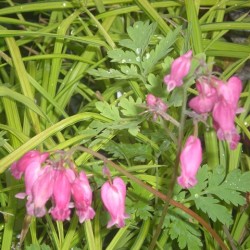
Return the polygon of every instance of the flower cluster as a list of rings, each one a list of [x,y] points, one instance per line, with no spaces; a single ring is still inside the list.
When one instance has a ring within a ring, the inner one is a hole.
[[[196,85],[199,95],[191,99],[189,103],[189,107],[199,114],[203,114],[211,112],[213,119],[214,127],[217,132],[217,136],[219,140],[227,140],[230,144],[230,149],[235,149],[240,139],[240,137],[236,129],[234,122],[236,115],[238,111],[238,103],[241,91],[242,91],[242,84],[239,78],[234,76],[229,79],[227,83],[222,81],[217,78],[213,76],[209,77],[202,76],[197,80]]]
[[[62,157],[57,161],[49,160],[49,153],[42,153],[34,150],[27,153],[11,166],[10,170],[13,176],[17,179],[21,179],[22,175],[24,175],[25,188],[25,193],[18,193],[15,197],[22,199],[27,198],[26,209],[28,215],[38,217],[42,217],[47,213],[46,205],[50,199],[52,206],[48,211],[55,220],[62,221],[70,219],[71,209],[74,207],[80,223],[94,218],[95,212],[92,206],[92,191],[87,176],[84,171],[77,172],[72,162],[71,161],[68,168],[64,167],[64,161]],[[126,186],[121,178],[116,177],[113,181],[108,181],[101,187],[101,194],[102,200],[106,208],[111,215],[111,219],[108,224],[108,228],[114,225],[118,227],[124,227],[124,219],[129,217],[125,213],[125,208]]]
[[[235,149],[237,147],[240,137],[236,129],[234,121],[237,113],[239,114],[238,103],[242,89],[242,82],[238,77],[234,76],[229,79],[227,83],[210,74],[205,74],[199,73],[199,76],[192,76],[192,78],[196,78],[196,87],[199,94],[190,100],[188,104],[190,108],[194,110],[198,115],[202,115],[202,117],[207,118],[210,113],[213,119],[213,126],[217,133],[218,139],[228,141],[231,149]],[[197,184],[196,174],[202,161],[202,149],[200,139],[195,136],[189,136],[183,149],[180,156],[181,174],[176,181],[184,188],[189,188]],[[163,80],[167,87],[168,92],[172,91],[174,88],[182,86],[184,82],[184,78],[187,77],[190,72],[191,64],[193,59],[192,55],[192,51],[188,51],[188,52],[174,60],[171,66],[170,74],[166,75]],[[163,103],[161,99],[150,94],[148,94],[146,100],[148,111],[152,113],[155,121],[159,114],[163,119],[171,121],[175,125],[179,126],[179,123],[165,113],[167,109],[167,104]],[[205,62],[199,64],[196,72],[202,72],[203,66],[206,72],[207,70]]]

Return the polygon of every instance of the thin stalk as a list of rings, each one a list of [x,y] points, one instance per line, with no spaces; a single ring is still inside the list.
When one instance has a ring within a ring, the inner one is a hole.
[[[179,127],[179,133],[177,145],[178,145],[177,152],[176,160],[175,161],[173,173],[171,181],[169,186],[168,189],[167,199],[164,206],[160,220],[158,224],[157,228],[150,245],[148,250],[153,250],[155,246],[157,240],[161,232],[162,226],[164,222],[165,217],[168,211],[170,200],[173,194],[173,191],[177,176],[178,172],[179,161],[182,147],[183,134],[185,123],[186,117],[185,112],[186,108],[187,96],[187,88],[186,85],[183,89],[183,102],[181,111],[181,115]]]

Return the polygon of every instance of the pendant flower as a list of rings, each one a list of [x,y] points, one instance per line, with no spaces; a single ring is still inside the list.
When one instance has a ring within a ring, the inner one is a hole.
[[[194,136],[189,136],[183,149],[180,156],[181,174],[177,179],[178,184],[184,188],[190,188],[196,185],[197,183],[196,175],[201,164],[202,160],[202,149],[200,139]]]
[[[105,182],[101,188],[101,198],[103,202],[105,207],[109,213],[111,217],[110,221],[108,223],[107,228],[109,228],[113,226],[113,225],[117,225],[118,229],[126,225],[125,224],[124,220],[129,217],[125,212],[125,204],[126,190],[126,186],[124,182],[121,178],[117,177],[113,179],[112,183],[108,182],[110,181]]]

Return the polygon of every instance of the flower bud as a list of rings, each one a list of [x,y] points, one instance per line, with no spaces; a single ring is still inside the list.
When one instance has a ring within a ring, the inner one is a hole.
[[[173,61],[170,74],[165,76],[164,78],[164,82],[167,86],[167,88],[168,92],[172,91],[175,87],[179,87],[180,86],[183,84],[183,79],[189,72],[191,65],[192,56],[192,52],[191,50],[189,51]]]

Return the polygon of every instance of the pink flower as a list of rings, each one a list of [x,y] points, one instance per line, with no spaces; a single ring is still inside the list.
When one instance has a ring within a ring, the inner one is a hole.
[[[189,71],[191,66],[192,52],[191,50],[189,51],[173,61],[170,74],[165,76],[164,78],[164,82],[167,86],[167,88],[168,92],[172,91],[175,87],[178,87],[182,85],[183,83],[183,78],[186,77]]]
[[[177,179],[178,184],[184,188],[189,188],[195,186],[197,183],[196,175],[202,161],[202,149],[200,139],[194,136],[189,136],[183,149],[180,156],[181,174]]]
[[[148,94],[146,98],[146,101],[148,109],[153,115],[153,119],[156,120],[158,116],[159,115],[163,116],[167,110],[168,106],[163,102],[161,98],[156,97],[152,94]]]
[[[10,168],[10,170],[15,179],[19,179],[23,176],[22,175],[28,167],[32,165],[34,168],[39,167],[40,167],[43,162],[45,162],[49,155],[49,153],[40,153],[39,151],[33,150],[34,151],[30,151],[23,155],[19,160],[12,164],[12,165]]]
[[[26,195],[29,200],[32,193],[32,189],[33,185],[38,178],[39,176],[43,174],[45,168],[43,168],[42,169],[41,164],[29,164],[25,171],[24,176],[25,188],[26,192],[24,193],[19,193],[15,195],[16,198],[23,199],[24,199]]]
[[[230,147],[231,149],[235,149],[240,139],[240,136],[239,136],[235,127],[234,121],[236,114],[236,110],[229,105],[226,101],[222,100],[220,100],[220,101],[216,103],[212,114],[214,121],[214,126],[217,132],[218,139],[221,140],[226,140],[230,143]]]
[[[236,111],[241,92],[242,92],[242,84],[241,80],[237,77],[233,76],[228,80],[227,84],[225,84],[219,85],[218,90],[218,94],[221,98],[227,102],[227,104],[231,106]]]
[[[219,98],[218,102],[214,106],[212,114],[214,122],[214,126],[217,132],[217,137],[218,135],[219,140],[227,140],[230,144],[230,149],[234,149],[237,147],[240,137],[236,129],[234,122],[236,116],[238,103],[242,89],[242,84],[241,80],[237,77],[231,77],[227,84],[220,85],[218,88],[218,92]]]
[[[70,209],[71,189],[71,185],[70,180],[66,172],[73,171],[69,169],[61,168],[63,169],[59,169],[55,170],[54,177],[53,199],[53,201],[55,205],[50,211],[53,218],[60,221],[69,220],[70,216]]]
[[[107,228],[109,228],[116,224],[118,228],[125,226],[124,218],[125,219],[129,217],[125,212],[125,204],[126,190],[126,186],[124,182],[121,178],[117,177],[113,179],[113,183],[108,182],[110,181],[105,182],[101,188],[101,197],[103,202],[111,217],[110,221],[108,223]]]
[[[45,166],[43,174],[39,176],[32,186],[32,193],[26,205],[27,212],[28,214],[33,216],[40,217],[44,216],[46,213],[46,206],[45,208],[46,203],[50,198],[52,196],[54,183],[54,177],[55,171],[52,167],[48,165],[49,166]]]
[[[92,200],[92,191],[87,177],[85,173],[84,172],[80,172],[79,177],[75,179],[76,180],[72,183],[71,190],[73,197],[75,205],[76,210],[76,214],[78,215],[80,224],[86,220],[91,219],[95,216],[95,212],[91,206]]]
[[[201,114],[207,113],[212,111],[214,105],[218,99],[217,89],[212,84],[214,79],[210,77],[211,78],[205,77],[201,77],[203,78],[198,79],[196,83],[196,87],[199,93],[199,95],[193,98],[189,101],[189,107],[195,111],[196,113]]]

